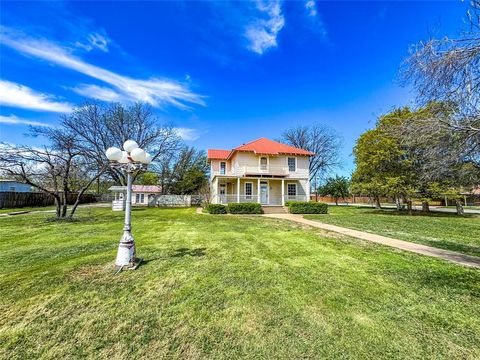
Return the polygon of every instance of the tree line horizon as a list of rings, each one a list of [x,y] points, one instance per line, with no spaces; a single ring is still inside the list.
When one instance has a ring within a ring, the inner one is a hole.
[[[375,127],[363,133],[357,140],[354,148],[355,168],[350,178],[329,175],[340,164],[339,155],[342,142],[338,134],[323,124],[301,125],[285,130],[278,141],[316,153],[310,160],[310,178],[314,191],[337,198],[351,193],[370,196],[379,208],[381,195],[394,198],[399,210],[403,202],[411,212],[413,199],[421,199],[424,211],[428,211],[429,200],[445,195],[456,202],[458,214],[464,214],[460,199],[461,192],[470,190],[480,185],[480,0],[472,0],[467,16],[468,26],[458,38],[433,39],[413,45],[409,50],[410,54],[400,67],[402,81],[413,88],[418,103],[413,107],[399,106],[378,118]],[[125,185],[125,175],[109,166],[103,151],[112,146],[121,147],[125,140],[132,139],[152,154],[153,161],[149,171],[135,174],[135,183],[149,185],[160,185],[164,193],[191,194],[208,192],[208,166],[205,152],[186,145],[172,125],[161,124],[149,105],[141,103],[129,105],[88,101],[74,109],[72,113],[61,117],[59,126],[55,128],[31,126],[29,135],[44,138],[47,144],[39,148],[3,143],[0,158],[0,176],[7,176],[26,183],[55,198],[57,219],[69,219],[73,217],[82,195],[96,184],[98,192],[105,191],[108,184]],[[66,202],[67,194],[77,193],[77,201],[69,210]]]

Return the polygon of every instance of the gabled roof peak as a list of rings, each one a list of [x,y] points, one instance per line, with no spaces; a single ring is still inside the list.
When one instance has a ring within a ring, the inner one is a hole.
[[[249,152],[253,152],[257,154],[270,155],[288,154],[292,155],[296,155],[311,156],[315,154],[312,152],[275,141],[262,137],[252,141],[235,148],[231,151],[227,150],[220,150],[208,149],[208,159],[227,159],[231,157],[235,151]]]

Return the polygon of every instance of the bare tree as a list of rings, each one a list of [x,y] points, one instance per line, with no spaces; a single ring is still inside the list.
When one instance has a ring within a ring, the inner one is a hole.
[[[416,92],[419,103],[424,106],[433,102],[441,103],[443,108],[442,113],[448,113],[448,116],[433,116],[421,120],[423,125],[420,129],[424,134],[441,129],[448,129],[458,143],[458,152],[452,154],[464,162],[468,162],[480,169],[480,0],[472,0],[468,16],[469,27],[457,38],[432,39],[412,46],[410,57],[403,63],[403,76],[406,82],[412,85]]]
[[[61,130],[51,130],[58,137],[53,146],[40,148],[2,144],[2,151],[0,155],[0,172],[32,186],[40,191],[53,196],[56,208],[56,215],[57,219],[72,218],[83,195],[97,178],[102,174],[103,169],[97,172],[97,168],[87,169],[88,164],[67,137],[62,140],[66,141],[61,144]],[[68,206],[67,201],[69,196],[72,192],[76,192],[76,200],[67,217]],[[75,177],[77,185],[73,185]]]
[[[74,135],[77,140],[78,148],[91,159],[95,159],[98,168],[104,167],[106,160],[104,153],[107,148],[114,146],[121,148],[124,141],[131,139],[136,141],[140,147],[151,153],[153,160],[160,160],[164,157],[168,157],[180,147],[181,140],[175,128],[171,126],[163,126],[158,124],[159,122],[148,105],[139,103],[129,107],[116,103],[104,105],[94,102],[88,102],[81,106],[76,108],[73,113],[63,118],[61,123],[68,133]],[[126,179],[122,172],[109,168],[107,173],[118,183],[125,184]]]
[[[315,124],[310,126],[299,126],[286,130],[282,135],[282,141],[292,146],[310,151],[316,154],[310,158],[309,170],[310,172],[310,179],[316,190],[322,178],[323,180],[332,169],[339,165],[339,152],[341,145],[340,137],[331,129],[324,125],[320,124]]]

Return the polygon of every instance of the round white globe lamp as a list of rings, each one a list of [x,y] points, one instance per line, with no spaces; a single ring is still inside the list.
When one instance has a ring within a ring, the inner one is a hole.
[[[127,164],[129,161],[129,157],[127,152],[126,151],[122,151],[121,158],[117,161],[122,164]]]
[[[148,153],[146,153],[145,159],[144,163],[148,165],[149,164],[151,163],[153,159],[151,155]]]
[[[122,151],[119,149],[115,147],[111,147],[106,150],[106,157],[111,161],[119,161],[122,157]]]
[[[134,161],[144,163],[146,158],[146,154],[144,150],[140,148],[135,148],[130,152],[130,156]]]
[[[135,149],[137,149],[139,147],[137,143],[138,142],[136,142],[132,140],[127,140],[123,145],[124,150],[130,153]]]

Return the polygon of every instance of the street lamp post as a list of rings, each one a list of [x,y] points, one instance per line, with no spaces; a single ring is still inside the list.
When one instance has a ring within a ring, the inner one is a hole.
[[[131,213],[132,191],[132,174],[136,171],[146,169],[148,165],[152,160],[151,156],[138,146],[136,142],[132,140],[127,140],[123,145],[123,151],[115,147],[108,148],[105,153],[109,161],[111,167],[126,172],[127,176],[127,188],[125,210],[125,219],[123,231],[123,235],[120,240],[115,263],[118,270],[130,269],[136,269],[141,261],[141,259],[136,258],[135,243],[131,231]]]

